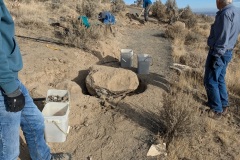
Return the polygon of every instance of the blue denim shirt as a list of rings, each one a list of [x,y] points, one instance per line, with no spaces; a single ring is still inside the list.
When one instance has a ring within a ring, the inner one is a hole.
[[[0,88],[2,88],[6,94],[8,94],[14,91],[18,88],[19,84],[15,83],[18,77],[18,73],[22,68],[23,67],[22,58],[19,48],[14,36],[15,35],[14,22],[12,18],[3,1],[4,0],[0,0]]]
[[[153,3],[152,2],[151,0],[143,0],[143,8],[145,8],[149,5]]]
[[[226,6],[222,9],[223,10],[218,11],[216,16],[215,18],[215,22],[212,24],[209,37],[207,43],[209,47],[214,48],[214,52],[212,52],[213,56],[219,57],[223,55],[228,50],[229,50],[233,49],[236,43],[240,30],[240,12],[236,7],[231,4],[230,4]]]

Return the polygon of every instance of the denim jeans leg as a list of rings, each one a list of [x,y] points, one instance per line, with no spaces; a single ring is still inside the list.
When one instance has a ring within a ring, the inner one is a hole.
[[[4,101],[3,93],[4,92],[0,91],[0,159],[3,160],[15,160],[18,158],[19,154],[19,138],[20,120],[21,112],[13,113],[15,112],[8,112],[6,111],[6,107]]]
[[[50,150],[45,141],[44,136],[44,119],[42,114],[33,101],[24,85],[20,83],[20,88],[25,97],[26,104],[21,114],[21,127],[23,131],[28,147],[31,159],[36,160],[49,160],[51,159]]]
[[[215,68],[213,68],[212,63],[213,56],[210,54],[208,54],[208,55],[205,68],[204,83],[205,88],[207,93],[208,99],[208,103],[211,109],[212,109],[217,112],[221,112],[223,111],[220,96],[218,80],[219,77],[223,67],[222,65]]]
[[[226,104],[228,104],[228,96],[225,81],[226,69],[231,59],[231,54],[226,53],[226,56],[222,56],[222,57],[217,59],[217,62],[215,66],[213,67],[212,63],[213,55],[212,57],[211,52],[210,50],[206,61],[204,80],[204,85],[207,93],[208,99],[208,103],[211,109],[212,109],[217,112],[222,112],[223,110],[222,106]]]
[[[224,64],[224,66],[221,73],[220,74],[218,81],[219,83],[219,89],[220,95],[222,106],[229,106],[228,93],[225,81],[225,78],[227,67],[232,58],[232,51],[227,51],[224,56],[221,57],[222,60]]]

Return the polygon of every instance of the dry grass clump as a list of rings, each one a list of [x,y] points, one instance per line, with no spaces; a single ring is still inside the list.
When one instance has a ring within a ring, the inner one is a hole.
[[[240,37],[239,35],[238,40],[235,46],[235,50],[234,48],[236,54],[240,55]],[[240,57],[240,56],[239,55],[239,57]]]
[[[180,91],[172,91],[171,93],[165,96],[163,104],[163,110],[161,113],[161,119],[166,129],[166,131],[165,135],[167,139],[168,145],[173,139],[174,138],[180,138],[185,137],[190,135],[196,130],[198,130],[196,119],[197,117],[197,109],[195,105],[195,102],[191,94],[186,94]]]
[[[174,60],[174,62],[179,62],[181,58],[182,57],[186,55],[186,52],[184,44],[186,34],[188,33],[182,25],[172,24],[174,25],[169,25],[167,29],[165,30],[165,34],[164,36],[168,38],[172,41],[172,56]]]
[[[172,47],[171,45],[172,51],[172,55],[174,62],[179,63],[181,61],[182,57],[185,57],[187,53],[185,49],[184,43],[185,42],[180,39],[175,39],[173,42]]]
[[[180,18],[183,19],[187,19],[191,18],[194,13],[192,11],[190,7],[191,6],[188,6],[183,9],[180,9],[179,12],[181,13]]]
[[[163,19],[163,20],[167,19],[166,8],[167,7],[163,4],[162,3],[161,1],[156,1],[158,2],[154,3],[151,9],[152,11],[152,16],[157,17],[159,19]]]
[[[70,19],[65,22],[66,26],[65,24],[66,27],[59,27],[55,28],[54,32],[55,38],[57,38],[59,42],[64,43],[66,43],[72,46],[84,49],[88,48],[86,47],[87,43],[93,41],[100,39],[102,35],[102,30],[101,26],[96,25],[92,25],[88,28],[87,28],[83,25],[82,25],[80,20]]]
[[[175,62],[178,63],[189,66],[193,68],[198,69],[202,71],[203,71],[205,63],[206,58],[206,54],[204,54],[200,52],[195,52],[194,54],[194,51],[185,51],[185,54],[183,54],[180,56],[178,61]],[[176,54],[175,55],[176,57]]]
[[[97,0],[86,0],[82,2],[82,10],[79,12],[84,15],[85,15],[90,18],[93,17],[97,17],[97,10],[96,10],[98,6],[99,1]]]
[[[169,38],[174,40],[175,39],[184,39],[187,32],[186,32],[185,28],[179,25],[169,25],[165,32],[165,34],[164,34],[166,38]]]
[[[198,15],[196,15],[197,17],[195,18],[197,18],[199,22],[209,23],[213,23],[214,19],[214,17],[202,14]]]
[[[240,78],[239,80],[240,74],[240,69],[239,71],[240,65],[240,42],[239,44],[240,37],[239,37],[234,50],[233,51],[233,56],[232,60],[229,64],[228,68],[227,69],[226,78],[226,82],[230,93],[238,95],[240,95]]]
[[[195,15],[193,14],[186,20],[185,21],[186,27],[190,29],[196,27],[197,23],[197,20]]]
[[[186,88],[190,82],[183,77],[179,77],[180,81],[173,86],[172,92],[164,97],[163,109],[161,113],[161,121],[164,125],[166,129],[165,135],[166,137],[168,154],[167,158],[168,160],[191,159],[239,159],[238,142],[240,130],[236,123],[236,119],[231,115],[228,117],[224,117],[220,120],[216,120],[209,118],[205,112],[199,112],[198,108],[203,106],[199,102],[202,97],[198,94],[199,90],[196,90],[196,92],[190,88]]]
[[[206,38],[209,36],[210,30],[210,25],[206,23],[202,24],[199,24],[194,28],[191,30],[194,32],[201,35],[202,36]]]
[[[233,62],[229,64],[227,71],[226,77],[226,81],[228,88],[230,92],[230,93],[238,95],[240,95],[240,78],[239,80],[240,74],[240,69],[239,71],[240,65],[239,66],[240,61],[240,58],[238,56],[240,55],[236,55],[236,57],[234,57]]]
[[[184,92],[197,96],[200,94],[200,98],[202,96],[201,94],[205,93],[205,91],[203,83],[203,78],[204,72],[200,69],[197,68],[193,70],[189,70],[185,72],[178,76],[177,82],[174,84],[177,88],[181,88]]]
[[[112,0],[112,7],[111,11],[114,13],[117,13],[125,10],[126,6],[124,1],[122,0]]]
[[[189,6],[185,7],[187,8],[181,9],[179,11],[179,21],[181,21],[185,23],[187,28],[194,28],[197,24],[197,22],[196,15],[194,14]]]
[[[25,3],[25,1],[23,2],[17,2],[20,4],[16,7],[10,7],[10,12],[15,20],[16,25],[22,28],[33,29],[37,29],[35,28],[42,29],[49,29],[49,27],[47,23],[46,24],[47,18],[45,15],[47,15],[47,12],[44,5],[40,2],[35,2],[33,1]],[[11,6],[11,3],[7,3],[8,6]]]
[[[201,35],[200,35],[197,33],[190,31],[186,34],[185,41],[185,45],[192,45],[201,41],[202,41],[202,39]]]

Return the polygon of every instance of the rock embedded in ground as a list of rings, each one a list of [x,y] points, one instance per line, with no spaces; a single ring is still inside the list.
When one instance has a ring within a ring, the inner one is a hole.
[[[128,93],[132,92],[137,89],[139,85],[139,81],[137,75],[133,71],[121,68],[116,68],[107,66],[95,65],[89,68],[89,74],[86,78],[86,86],[89,93],[94,96],[117,96],[124,95]]]

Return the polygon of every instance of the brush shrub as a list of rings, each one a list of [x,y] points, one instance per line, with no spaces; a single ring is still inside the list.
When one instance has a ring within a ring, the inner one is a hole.
[[[185,45],[191,45],[195,43],[197,43],[203,40],[201,36],[202,35],[200,35],[197,33],[190,31],[186,34],[185,41]]]
[[[164,4],[163,5],[161,1],[156,1],[158,2],[154,3],[151,9],[152,11],[152,16],[157,18],[160,19],[167,19],[166,10],[166,6]]]
[[[162,122],[165,126],[166,130],[165,136],[166,136],[168,140],[166,140],[170,143],[173,138],[182,137],[186,137],[192,134],[197,128],[198,124],[196,120],[197,116],[197,108],[195,107],[195,103],[196,103],[193,98],[192,95],[184,93],[180,90],[178,91],[173,91],[172,90],[170,94],[165,95],[163,105],[163,109],[161,113],[161,118]]]
[[[169,25],[167,29],[166,28],[164,36],[167,38],[174,39],[183,39],[184,41],[186,34],[185,28],[179,25]]]
[[[121,11],[124,11],[126,7],[125,2],[122,0],[113,0],[112,3],[112,9],[111,9],[113,13],[117,13]]]

